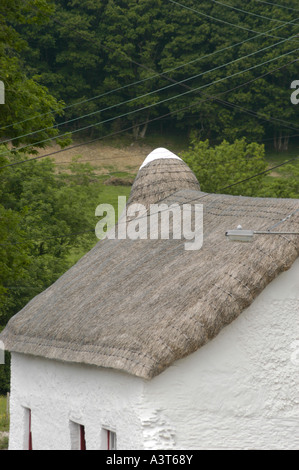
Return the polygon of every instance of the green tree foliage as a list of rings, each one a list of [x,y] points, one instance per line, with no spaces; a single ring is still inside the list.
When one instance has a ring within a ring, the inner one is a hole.
[[[30,75],[27,64],[23,56],[27,43],[17,30],[20,25],[34,25],[44,23],[53,11],[53,6],[48,0],[2,0],[0,7],[0,77],[5,85],[5,104],[1,105],[0,124],[0,136],[4,141],[23,135],[23,137],[13,141],[14,148],[24,144],[29,146],[21,153],[11,152],[7,145],[0,145],[0,167],[26,158],[26,152],[32,151],[37,142],[56,135],[58,129],[51,129],[55,121],[53,111],[61,112],[62,103],[58,103],[56,99],[50,95],[47,89],[38,83],[38,77]],[[34,178],[34,166],[30,165],[26,168],[33,174],[16,168],[0,170],[0,320],[0,325],[4,323],[11,315],[16,305],[21,305],[18,301],[19,293],[14,292],[14,286],[23,284],[28,272],[28,267],[32,265],[32,245],[24,219],[30,217],[29,201],[25,199],[21,188]],[[26,135],[44,127],[45,131],[32,135]],[[36,194],[36,188],[32,187],[32,192]],[[37,119],[29,119],[39,114]],[[42,165],[39,170],[43,171]]]
[[[279,170],[280,174],[273,177],[269,177],[265,180],[263,185],[257,195],[263,197],[288,198],[295,198],[299,199],[299,164],[290,164],[286,165]]]
[[[2,198],[1,196],[2,210],[1,214],[5,215],[5,223],[0,225],[3,232],[1,238],[3,242],[0,249],[2,248],[0,288],[6,296],[0,311],[0,325],[5,320],[27,303],[32,297],[53,283],[70,266],[69,257],[71,251],[79,247],[83,250],[87,250],[97,241],[93,229],[95,208],[100,198],[100,189],[97,185],[77,184],[77,177],[74,173],[71,180],[66,180],[64,176],[58,176],[55,172],[55,165],[49,158],[39,162],[32,161],[5,169],[1,175]]]
[[[96,218],[95,209],[98,204],[110,202],[106,197],[106,186],[100,183],[99,177],[90,165],[73,162],[65,173],[58,174],[56,164],[51,159],[32,160],[20,165],[10,166],[0,170],[0,313],[0,327],[5,325],[7,321],[33,298],[52,284],[86,252],[99,241],[95,235]],[[4,369],[0,366],[0,389],[6,388],[4,384],[8,382],[8,368]],[[24,155],[19,152],[10,159],[11,163],[24,159]],[[115,194],[122,194],[121,189],[116,187]],[[129,188],[122,191],[127,195]],[[117,200],[112,202],[117,204]]]
[[[252,143],[248,144],[245,139],[237,140],[232,144],[224,140],[221,144],[214,147],[210,146],[209,141],[203,141],[193,138],[188,152],[184,153],[184,159],[194,172],[200,182],[202,191],[213,193],[224,193],[238,195],[254,196],[260,187],[263,176],[257,177],[250,180],[239,185],[234,186],[234,184],[250,177],[265,170],[267,166],[264,156],[264,146],[256,143]]]
[[[188,151],[183,154],[184,160],[194,172],[200,182],[201,190],[206,192],[248,196],[253,197],[266,197],[299,198],[299,166],[290,164],[281,169],[281,174],[276,177],[269,177],[269,173],[266,171],[269,167],[265,157],[265,151],[263,145],[256,143],[247,143],[245,138],[236,140],[231,144],[225,140],[220,144],[215,146],[211,146],[208,140],[202,141],[194,134]]]
[[[102,2],[98,0],[60,0],[55,2],[53,13],[46,24],[39,24],[32,28],[24,26],[19,29],[22,35],[28,40],[30,47],[26,52],[26,56],[31,65],[31,73],[40,75],[42,82],[46,84],[56,98],[64,100],[69,106],[90,98],[100,93],[101,85],[103,79],[102,66],[103,60],[100,47],[100,34],[103,17],[103,11]],[[82,105],[68,108],[65,117],[69,119],[74,119],[83,114],[91,113],[96,111],[98,102],[91,101]],[[83,127],[95,121],[88,120],[72,122],[71,129],[75,130],[79,127]],[[61,128],[63,132],[67,129]]]
[[[3,140],[28,134],[40,129],[47,129],[34,135],[14,140],[14,146],[18,146],[23,143],[32,144],[56,135],[58,130],[52,127],[55,122],[54,110],[60,116],[62,113],[62,102],[58,102],[54,97],[50,95],[46,87],[40,84],[40,75],[36,74],[30,74],[25,59],[25,52],[27,45],[26,39],[17,32],[17,28],[21,25],[30,25],[30,27],[45,22],[53,10],[50,3],[46,0],[1,0],[0,9],[0,79],[5,83],[5,105],[1,105],[0,124],[0,136]],[[40,116],[36,119],[29,119],[35,116]]]
[[[4,190],[1,183],[0,188],[0,274],[0,325],[5,324],[11,303],[11,298],[9,294],[8,286],[16,284],[24,275],[26,266],[29,262],[29,258],[26,249],[28,246],[24,240],[25,233],[22,227],[21,221],[24,214],[23,211],[17,212],[3,205]],[[6,163],[4,159],[0,157],[0,164]],[[2,175],[0,172],[0,179],[2,184]]]
[[[244,136],[251,141],[267,136],[271,137],[277,149],[287,149],[290,132],[289,128],[295,120],[297,109],[290,104],[290,84],[296,77],[296,64],[287,64],[297,58],[296,47],[298,39],[283,40],[296,35],[296,15],[292,9],[297,7],[297,0],[288,0],[290,10],[250,0],[246,4],[241,0],[211,1],[181,0],[181,5],[155,0],[80,0],[55,0],[55,12],[46,26],[38,25],[28,28],[24,27],[23,32],[31,47],[29,55],[33,70],[38,73],[58,99],[62,99],[71,104],[105,93],[109,94],[95,101],[90,101],[67,110],[67,117],[72,119],[124,101],[126,104],[71,124],[73,130],[103,120],[110,120],[105,127],[100,125],[92,131],[104,133],[106,128],[119,130],[133,125],[135,135],[143,136],[147,128],[147,122],[169,112],[173,113],[167,122],[175,129],[182,128],[184,132],[194,130],[200,132],[201,137],[221,141],[225,138],[231,142]],[[174,81],[185,80],[183,84],[172,86]],[[165,88],[158,93],[151,93],[161,87]],[[295,50],[285,57],[277,57]],[[190,88],[199,90],[190,93]],[[129,113],[126,117],[114,118]],[[119,90],[110,95],[112,89]],[[127,85],[138,82],[133,87]]]

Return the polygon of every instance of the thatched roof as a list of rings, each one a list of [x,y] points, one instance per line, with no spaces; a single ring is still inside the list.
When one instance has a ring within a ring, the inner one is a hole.
[[[179,190],[185,189],[198,190],[200,189],[199,183],[196,177],[187,164],[174,154],[165,149],[157,149],[150,153],[141,166],[133,185],[128,204],[139,203],[148,206],[164,199],[168,196]]]
[[[200,251],[185,251],[184,240],[112,240],[107,238],[101,241],[75,265],[45,291],[36,297],[10,321],[0,337],[8,350],[57,360],[88,364],[120,370],[148,379],[162,372],[175,361],[188,355],[197,350],[213,338],[239,315],[278,274],[290,268],[299,254],[299,237],[295,235],[257,235],[252,243],[229,242],[225,236],[227,230],[236,228],[240,223],[244,229],[266,230],[290,214],[294,214],[278,226],[277,231],[299,232],[299,200],[289,199],[254,198],[202,193],[199,189],[181,188],[175,183],[176,191],[163,201],[170,204],[196,202],[204,205],[204,243]],[[185,175],[193,174],[175,158],[162,161],[154,160],[142,167],[132,190],[132,200],[140,194],[143,201],[146,193],[151,194],[150,187],[138,194],[135,190],[142,178],[153,180],[151,172],[164,167],[165,188],[171,189],[166,180],[176,181],[171,172],[168,176],[167,168],[185,169]],[[157,177],[163,176],[158,172]]]

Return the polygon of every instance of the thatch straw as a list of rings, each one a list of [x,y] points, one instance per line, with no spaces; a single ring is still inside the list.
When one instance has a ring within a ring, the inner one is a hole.
[[[148,207],[148,205],[156,203],[176,192],[183,189],[200,190],[200,187],[197,179],[186,163],[179,159],[156,159],[140,169],[133,184],[128,204],[139,203]]]
[[[241,224],[244,229],[265,230],[299,208],[299,200],[253,198],[211,194],[203,198],[204,194],[197,190],[183,189],[166,199],[167,203],[187,203],[191,200],[204,205],[204,244],[200,251],[185,251],[184,240],[102,240],[95,247],[48,289],[35,298],[11,320],[0,337],[8,350],[58,360],[83,363],[120,370],[148,379],[162,372],[175,361],[188,355],[197,350],[217,335],[222,329],[236,318],[278,274],[289,268],[299,255],[299,236],[276,236],[260,235],[255,238],[253,243],[228,242],[224,232]],[[196,184],[180,162],[169,160],[163,163],[155,161],[143,168],[137,178],[132,193],[131,201],[147,201],[146,194],[151,200],[153,191],[160,198],[171,190],[167,180],[158,170],[166,165],[173,183],[172,175],[184,169],[188,184]],[[280,231],[299,231],[299,212],[279,226]],[[161,179],[161,185],[155,183],[155,178]]]

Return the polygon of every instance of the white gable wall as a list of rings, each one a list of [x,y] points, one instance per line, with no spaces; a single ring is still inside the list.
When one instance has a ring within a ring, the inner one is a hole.
[[[103,428],[117,432],[118,449],[231,449],[295,449],[299,448],[298,407],[298,392],[299,346],[298,314],[299,310],[299,259],[291,269],[272,282],[247,310],[208,344],[192,355],[179,361],[150,382],[116,371],[87,366],[51,361],[12,353],[11,421],[10,449],[22,449],[26,443],[26,408],[32,409],[32,436],[34,449],[71,449],[71,422],[82,424],[86,427],[87,449],[104,449]]]
[[[299,258],[290,270],[282,274],[269,285],[246,311],[230,325],[223,329],[217,337],[194,354],[177,362],[163,373],[147,383],[144,389],[144,435],[149,449],[159,448],[160,435],[156,426],[166,423],[167,429],[172,429],[172,434],[162,441],[165,448],[168,444],[180,449],[256,449],[299,449]]]

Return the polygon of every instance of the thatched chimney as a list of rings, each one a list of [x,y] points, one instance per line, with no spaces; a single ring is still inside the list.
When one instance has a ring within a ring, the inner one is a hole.
[[[176,192],[181,190],[188,189],[198,191],[200,190],[200,185],[195,175],[183,160],[165,148],[158,148],[149,154],[141,166],[133,184],[128,204],[139,203],[145,206],[156,203]]]

